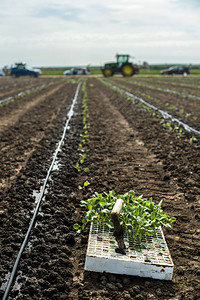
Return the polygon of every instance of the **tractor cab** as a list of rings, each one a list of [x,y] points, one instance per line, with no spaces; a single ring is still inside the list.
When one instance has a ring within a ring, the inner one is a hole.
[[[130,55],[124,55],[126,54],[120,55],[118,54],[116,55],[117,59],[117,63],[120,68],[124,63],[129,63],[129,59]]]

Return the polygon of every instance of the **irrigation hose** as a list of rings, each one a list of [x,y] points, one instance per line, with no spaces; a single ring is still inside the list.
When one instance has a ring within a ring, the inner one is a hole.
[[[117,86],[116,86],[110,82],[105,80],[103,80],[105,83],[109,85],[116,90],[118,90],[124,94],[125,95],[139,101],[149,108],[161,115],[165,119],[169,119],[173,122],[177,123],[183,127],[185,131],[190,132],[199,136],[200,136],[200,131],[186,124],[180,120],[174,117],[170,114],[165,111],[164,111],[149,103],[140,97],[137,96]]]
[[[43,87],[47,86],[47,84],[44,84],[42,85],[28,89],[24,91],[18,93],[13,96],[8,97],[0,100],[0,104],[5,103],[3,102],[7,102],[14,99],[19,97],[24,94],[28,94],[27,93],[35,90],[39,90],[41,88],[45,88]]]
[[[41,190],[37,204],[33,216],[26,234],[23,242],[19,251],[10,276],[8,283],[6,287],[4,295],[2,299],[2,300],[6,300],[9,294],[11,286],[15,276],[20,259],[26,245],[32,229],[36,219],[40,206],[46,187],[50,174],[52,170],[58,154],[61,148],[61,146],[65,137],[66,132],[69,127],[69,123],[73,115],[74,111],[74,107],[77,100],[80,89],[82,82],[79,82],[75,94],[71,107],[67,115],[67,119],[63,132],[61,139],[56,150],[51,164],[48,170],[48,172]]]

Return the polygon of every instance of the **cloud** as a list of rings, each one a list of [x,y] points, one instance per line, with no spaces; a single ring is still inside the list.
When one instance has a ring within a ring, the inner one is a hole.
[[[20,56],[24,60],[28,59],[29,64],[43,65],[66,64],[86,63],[90,60],[92,64],[98,64],[102,61],[112,59],[117,52],[124,52],[132,54],[139,60],[145,60],[154,63],[186,61],[200,62],[200,54],[198,54],[200,36],[199,9],[198,1],[164,0],[125,0],[100,0],[86,0],[73,2],[68,0],[42,0],[26,1],[0,0],[0,38],[3,45],[2,54],[0,58],[0,64],[18,61]]]
[[[56,19],[62,19],[66,21],[71,21],[75,22],[79,21],[79,16],[81,12],[81,10],[76,8],[70,7],[72,8],[63,9],[62,7],[56,6],[54,4],[54,6],[46,8],[43,8],[36,12],[34,16],[34,17],[43,19],[43,18],[47,19],[46,18],[52,17]]]

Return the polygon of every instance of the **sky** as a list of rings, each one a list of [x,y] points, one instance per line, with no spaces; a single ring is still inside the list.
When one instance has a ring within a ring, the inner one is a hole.
[[[102,65],[106,62],[115,61],[115,54],[129,54],[134,57],[133,61],[139,63],[147,62],[151,64],[200,64],[200,0],[97,0],[19,0],[0,0],[0,67],[22,61],[32,66],[53,66]]]

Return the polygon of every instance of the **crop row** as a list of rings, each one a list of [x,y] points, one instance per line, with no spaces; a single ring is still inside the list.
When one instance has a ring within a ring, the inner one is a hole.
[[[181,96],[186,97],[192,98],[200,100],[200,98],[197,98],[200,96],[199,89],[197,85],[184,84],[178,85],[175,83],[171,83],[171,85],[169,88],[169,83],[163,82],[151,82],[137,81],[137,83],[133,82],[136,84],[142,84],[145,86],[153,89],[154,88],[159,90],[165,92],[173,93]]]
[[[195,135],[198,136],[200,135],[200,131],[197,130],[184,123],[171,115],[164,111],[159,109],[153,105],[150,104],[141,98],[128,92],[128,88],[120,85],[114,86],[110,81],[106,81],[99,79],[100,81],[111,88],[124,96],[129,100],[130,100],[135,104],[141,107],[147,111],[154,117],[159,121],[162,126],[167,127],[171,130],[175,132],[180,136],[184,135],[186,131],[191,133],[189,139],[190,143],[198,141]]]
[[[179,96],[180,97],[184,98],[188,98],[196,100],[200,100],[200,95],[199,91],[193,92],[190,91],[189,94],[187,90],[181,90],[176,88],[171,89],[162,87],[157,85],[153,85],[145,84],[137,82],[137,83],[131,80],[128,80],[128,82],[129,82],[137,86],[138,86],[154,90],[169,94],[174,94]]]
[[[174,76],[170,77],[163,76],[165,77],[159,76],[160,77],[154,76],[147,76],[149,77],[142,76],[144,77],[138,76],[140,77],[134,77],[134,81],[143,82],[150,82],[154,84],[161,84],[165,85],[167,84],[177,86],[182,86],[196,88],[196,89],[199,88],[200,82],[200,77],[182,77]]]
[[[31,94],[44,89],[49,87],[60,83],[64,81],[65,81],[65,79],[61,79],[61,80],[54,81],[47,84],[43,84],[39,86],[28,89],[20,92],[12,96],[10,96],[0,100],[0,106],[7,104],[16,100],[19,99],[23,98],[23,97]]]
[[[89,168],[84,165],[86,157],[86,148],[87,140],[89,137],[89,133],[88,131],[90,127],[89,120],[88,122],[89,117],[87,101],[88,99],[86,88],[87,83],[87,79],[86,77],[82,86],[82,91],[83,95],[82,102],[82,119],[83,131],[80,135],[81,140],[79,144],[78,150],[79,154],[79,159],[76,163],[74,167],[77,171],[79,173],[88,172],[89,170]],[[79,189],[83,189],[90,184],[89,183],[88,181],[85,181],[82,186],[80,184],[78,187]]]
[[[33,242],[39,239],[37,231],[36,236],[32,236],[32,238],[30,241],[30,233],[35,229],[34,227],[36,218],[39,212],[40,206],[45,194],[47,194],[47,185],[49,184],[49,180],[52,175],[58,155],[61,151],[66,134],[69,128],[69,124],[74,114],[74,108],[80,93],[81,84],[80,82],[76,88],[76,91],[73,99],[71,104],[69,104],[70,108],[67,114],[66,121],[64,126],[62,135],[58,143],[56,134],[56,138],[57,149],[54,152],[53,157],[49,166],[47,171],[45,179],[42,179],[43,183],[39,190],[40,191],[38,195],[35,194],[36,198],[36,206],[33,211],[29,212],[29,214],[33,212],[33,216],[30,220],[29,226],[25,236],[24,240],[18,253],[11,273],[8,280],[5,277],[5,281],[7,281],[7,287],[6,285],[5,293],[3,299],[6,300],[11,289],[12,283],[15,278],[16,271],[21,258],[22,253],[23,253],[28,242],[30,242],[28,246],[29,250],[32,246]],[[13,225],[15,232],[18,222],[14,222],[13,217],[11,213],[11,219],[13,221],[12,227]],[[40,214],[39,223],[37,219],[37,226],[40,225],[40,221],[43,215],[44,214]],[[50,133],[51,138],[51,142],[49,146],[53,145],[52,140],[54,139],[52,133]],[[44,148],[45,156],[47,156],[47,148]],[[26,256],[22,258],[22,264],[24,264],[24,258],[26,261]],[[40,158],[42,166],[45,161]],[[38,158],[42,154],[35,153]],[[52,105],[53,110],[55,113],[55,107],[56,106]],[[18,204],[20,208],[21,209],[22,204]],[[40,261],[38,258],[37,267]],[[46,245],[42,248],[46,250]],[[32,255],[29,253],[32,251],[28,251],[28,255]],[[29,268],[31,263],[29,259]],[[22,146],[27,147],[23,143]],[[55,127],[56,132],[57,134],[56,125]],[[28,200],[26,199],[23,201],[25,202]],[[15,244],[15,251],[17,248]],[[59,120],[57,124],[60,124]],[[45,173],[41,173],[42,176]],[[48,191],[50,188],[48,185]],[[17,213],[17,219],[19,216]],[[36,253],[37,251],[37,245],[36,247]],[[53,100],[51,102],[53,105]],[[47,224],[49,221],[47,219]],[[23,232],[24,230],[26,227],[24,227]],[[71,99],[71,93],[70,96]],[[25,189],[22,190],[25,191]],[[73,90],[75,89],[70,89]],[[56,102],[57,103],[60,101]],[[49,108],[50,110],[50,105]],[[33,114],[34,116],[34,111]],[[29,174],[29,169],[28,172]]]
[[[162,97],[162,99],[151,95],[147,93],[146,89],[145,92],[137,90],[134,89],[134,94],[135,94],[142,97],[146,99],[152,103],[152,102],[167,111],[176,113],[176,116],[188,123],[188,119],[191,119],[192,124],[192,126],[194,122],[194,125],[198,126],[198,116],[196,115],[197,111],[193,109],[193,106],[190,107],[189,105],[182,105],[186,103],[180,102],[180,103],[174,104],[174,100],[171,98]],[[126,86],[120,84],[119,86],[122,88],[126,89],[128,91],[132,93],[133,89]],[[194,110],[195,112],[195,114],[194,115]]]
[[[18,80],[9,79],[5,80],[2,80],[2,78],[0,78],[0,97],[1,99],[6,97],[11,96],[20,92],[26,89],[27,90],[36,87],[40,85],[46,85],[51,82],[53,81],[57,81],[59,79],[53,78],[39,78],[35,79],[21,78]]]
[[[165,87],[168,86],[166,87],[172,86],[176,88],[182,88],[197,89],[195,90],[199,89],[200,85],[200,82],[196,80],[181,82],[183,81],[178,81],[173,78],[172,79],[172,80],[160,77],[134,77],[133,81],[135,82],[142,83],[148,83],[152,84],[156,86],[157,85]]]

